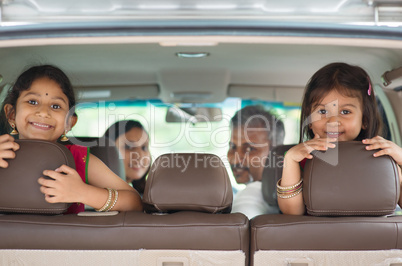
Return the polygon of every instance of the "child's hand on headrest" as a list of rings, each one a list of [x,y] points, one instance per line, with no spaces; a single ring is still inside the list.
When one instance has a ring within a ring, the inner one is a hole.
[[[73,202],[82,202],[82,197],[85,193],[83,187],[88,185],[82,182],[81,178],[75,169],[65,165],[63,165],[55,170],[44,170],[43,175],[52,178],[48,179],[43,177],[38,178],[38,183],[41,185],[40,190],[45,196],[45,200],[50,203],[55,203],[62,202],[66,203]]]
[[[286,154],[287,157],[289,157],[296,162],[301,162],[304,158],[311,159],[314,157],[310,153],[315,150],[324,151],[329,149],[327,148],[335,148],[336,146],[333,142],[337,141],[337,139],[335,138],[322,138],[317,134],[315,134],[314,138],[308,141],[299,144],[290,149]]]
[[[19,150],[19,145],[15,142],[13,137],[7,134],[0,136],[0,167],[3,168],[7,168],[8,166],[8,162],[4,159],[11,159],[15,158],[15,151]]]
[[[378,149],[380,150],[372,155],[376,157],[380,156],[387,155],[388,155],[392,157],[398,165],[402,166],[402,148],[393,142],[385,139],[379,136],[377,136],[371,139],[367,139],[363,140],[364,145],[365,144],[369,144],[366,147],[367,150],[373,150]]]

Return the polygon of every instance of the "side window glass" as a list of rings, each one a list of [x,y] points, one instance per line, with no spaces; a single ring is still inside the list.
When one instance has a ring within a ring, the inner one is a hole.
[[[376,100],[380,115],[382,119],[383,123],[383,137],[388,140],[391,140],[391,133],[389,127],[389,123],[383,106],[382,102],[381,102],[378,97]]]

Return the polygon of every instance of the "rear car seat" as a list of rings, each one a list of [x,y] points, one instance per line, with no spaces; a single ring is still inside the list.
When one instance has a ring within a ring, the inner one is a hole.
[[[231,188],[225,167],[217,156],[208,154],[172,154],[162,156],[160,160],[156,160],[150,172],[150,181],[144,194],[146,213],[140,212],[100,213],[90,212],[79,215],[42,215],[35,212],[35,206],[31,207],[32,214],[16,214],[4,213],[0,214],[0,260],[2,265],[18,264],[35,265],[58,265],[67,263],[73,265],[210,265],[218,264],[231,265],[248,265],[249,243],[249,222],[246,216],[238,213],[234,214],[229,213],[232,200]],[[9,191],[8,194],[16,194],[23,197],[18,191]],[[0,179],[0,186],[7,185]],[[187,162],[186,167],[179,162]],[[30,147],[33,151],[37,147]],[[27,175],[33,171],[26,171]]]
[[[339,193],[327,193],[328,199],[324,200],[316,195],[309,197],[308,206],[332,211],[324,214],[328,216],[321,217],[308,215],[301,216],[285,215],[261,215],[250,221],[251,234],[250,243],[250,259],[254,265],[264,265],[268,262],[273,265],[401,265],[402,259],[402,216],[393,215],[373,217],[361,216],[362,213],[370,213],[372,209],[389,209],[389,202],[395,204],[399,188],[395,185],[396,174],[387,160],[383,160],[380,165],[368,162],[360,167],[351,167],[343,168],[342,173],[338,177],[350,176],[354,173],[364,171],[364,180],[358,184],[363,189],[371,189],[377,186],[381,190],[391,192],[375,206],[348,204],[339,199],[340,195],[345,198],[351,197],[350,188],[347,183],[338,183],[337,188],[331,184],[332,190],[339,190]],[[362,158],[368,154],[364,147],[348,157],[341,154],[347,150],[339,149],[339,158],[344,158],[351,163],[352,158]],[[318,170],[321,171],[316,179],[324,180],[323,167],[324,163],[310,164],[309,175]],[[334,181],[334,176],[325,183],[321,182],[315,182],[314,191],[330,191],[328,183]],[[312,193],[309,189],[312,180],[305,181],[303,194],[305,198]],[[355,197],[374,197],[374,195],[366,195],[358,194],[355,189]],[[370,173],[377,173],[374,177],[369,178]],[[384,175],[378,174],[378,170],[383,171]],[[327,172],[333,174],[333,168]],[[271,177],[277,181],[278,177]],[[265,197],[272,197],[271,193]],[[339,160],[340,165],[345,163]],[[371,156],[373,160],[379,159]],[[333,204],[337,204],[335,210]],[[343,216],[333,216],[339,214]]]
[[[270,153],[269,160],[266,166],[263,171],[262,184],[262,190],[263,196],[265,200],[269,205],[274,206],[278,206],[277,200],[276,189],[276,185],[278,181],[282,176],[283,159],[285,152],[295,145],[280,145],[273,148]]]

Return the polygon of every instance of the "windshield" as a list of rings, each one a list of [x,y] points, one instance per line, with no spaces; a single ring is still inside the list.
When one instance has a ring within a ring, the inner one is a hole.
[[[77,0],[6,0],[1,2],[1,19],[2,25],[10,25],[28,23],[68,21],[92,21],[147,19],[203,19],[207,18],[214,19],[241,19],[245,20],[254,19],[274,21],[328,23],[334,23],[368,25],[381,25],[400,26],[402,22],[402,1],[398,0],[389,1],[379,0],[310,0],[306,1],[292,0],[277,1],[267,0],[194,0],[110,0],[89,0],[85,1]]]
[[[284,122],[285,130],[285,135],[284,144],[294,144],[298,142],[299,130],[300,104],[281,102],[272,102],[260,100],[246,100],[238,98],[227,98],[224,102],[211,104],[203,104],[206,106],[220,108],[222,112],[222,118],[218,121],[212,121],[196,123],[189,121],[183,121],[183,123],[173,123],[166,121],[166,116],[169,109],[172,105],[156,100],[114,101],[90,103],[82,103],[77,105],[76,110],[78,117],[78,122],[67,136],[82,137],[102,137],[105,131],[114,123],[121,120],[137,120],[144,126],[150,137],[150,151],[153,161],[160,155],[173,152],[178,153],[182,152],[210,153],[218,155],[222,160],[227,168],[231,178],[232,186],[240,188],[243,186],[237,184],[232,175],[228,161],[227,156],[231,134],[230,129],[230,120],[237,110],[249,105],[259,105],[272,112],[280,119]]]

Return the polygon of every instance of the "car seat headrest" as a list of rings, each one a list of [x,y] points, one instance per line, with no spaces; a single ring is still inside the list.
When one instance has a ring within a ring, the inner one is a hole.
[[[121,158],[120,160],[120,155],[115,143],[111,140],[103,140],[103,138],[100,138],[98,144],[99,142],[98,146],[90,147],[90,152],[97,157],[109,167],[109,169],[113,171],[113,172],[124,180],[126,180],[126,178],[123,160]]]
[[[16,155],[14,159],[8,160],[9,166],[6,168],[0,168],[0,212],[26,213],[47,214],[60,214],[66,211],[71,204],[65,203],[46,203],[44,194],[40,192],[40,186],[38,182],[38,178],[43,176],[43,170],[54,170],[64,164],[75,169],[75,165],[73,157],[71,153],[67,148],[60,144],[41,140],[15,140],[20,145],[20,149],[16,151]]]
[[[397,166],[391,157],[387,156],[373,157],[374,151],[369,151],[365,149],[366,145],[358,141],[336,142],[336,148],[330,149],[324,152],[313,151],[313,159],[307,160],[304,170],[304,175],[303,196],[308,214],[320,216],[351,216],[356,215],[379,216],[392,214],[395,210],[399,197],[400,189],[399,176]]]
[[[269,154],[269,156],[262,174],[262,193],[265,201],[271,206],[278,206],[277,199],[276,185],[278,180],[282,177],[283,163],[284,156],[285,152],[295,145],[281,145],[272,148]]]
[[[232,188],[227,171],[222,161],[218,156],[211,154],[187,153],[173,153],[159,156],[152,165],[146,184],[143,198],[144,210],[150,212],[198,211],[212,213],[227,213],[231,211],[233,196]]]

